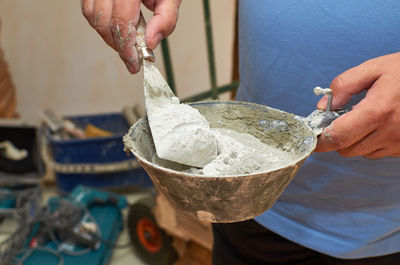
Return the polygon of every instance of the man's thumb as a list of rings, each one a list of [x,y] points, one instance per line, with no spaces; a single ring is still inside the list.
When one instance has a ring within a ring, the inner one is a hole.
[[[332,90],[333,94],[332,107],[333,110],[341,107],[347,103],[351,98],[352,96],[357,94],[370,87],[380,76],[378,67],[375,60],[370,60],[364,63],[350,69],[344,72],[335,78],[332,82],[330,86]],[[329,98],[325,96],[318,102],[317,107],[319,109],[325,109]]]

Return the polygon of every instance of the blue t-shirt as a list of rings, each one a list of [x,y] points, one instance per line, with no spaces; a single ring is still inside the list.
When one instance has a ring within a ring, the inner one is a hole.
[[[400,0],[371,0],[367,1],[351,0],[284,0],[241,0],[239,6],[240,86],[237,97],[240,100],[259,103],[300,115],[306,116],[314,110],[320,97],[314,95],[312,89],[316,86],[329,87],[331,81],[339,74],[371,58],[400,51]],[[400,251],[400,158],[390,157],[378,160],[369,160],[361,157],[345,158],[334,152],[316,153],[309,158],[274,206],[256,219],[261,224],[288,239],[310,248],[329,255],[344,258],[357,258],[383,255]],[[353,100],[352,105],[360,98]]]

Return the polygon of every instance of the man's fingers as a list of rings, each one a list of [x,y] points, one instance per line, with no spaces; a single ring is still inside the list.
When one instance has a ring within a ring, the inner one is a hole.
[[[94,0],[82,0],[81,2],[81,6],[82,12],[84,16],[87,20],[89,23],[89,24],[93,26],[91,22],[92,20],[94,5]]]
[[[155,49],[155,48],[163,38],[167,37],[175,28],[178,17],[178,9],[180,4],[180,0],[173,0],[175,1],[167,0],[159,0],[156,5],[154,9],[154,16],[150,20],[147,25],[146,30],[146,43],[150,49]]]
[[[170,34],[174,30],[178,15],[178,9],[180,4],[180,0],[81,0],[82,11],[91,26],[97,31],[107,44],[117,51],[131,73],[137,73],[140,69],[140,63],[138,57],[137,50],[135,46],[136,42],[136,25],[139,19],[140,9],[141,2],[148,8],[154,12],[154,16],[150,20],[146,28],[146,43],[149,48],[154,49],[162,39]]]
[[[371,105],[361,102],[359,106],[335,120],[331,125],[326,128],[319,138],[319,140],[315,152],[324,152],[338,150],[346,148],[356,143],[377,129],[379,122],[378,115]]]
[[[368,61],[346,71],[335,78],[332,82],[330,86],[333,92],[332,109],[336,109],[341,107],[347,103],[351,98],[352,96],[357,94],[368,88],[378,79],[381,74],[380,63],[380,58]],[[319,109],[326,109],[327,101],[327,96],[325,96],[318,102],[317,107]]]
[[[142,0],[142,2],[149,10],[154,11],[156,5],[156,1],[158,0]]]
[[[333,81],[331,86],[334,95],[333,100],[333,108],[339,107],[346,103],[354,95],[359,93],[363,90],[367,91],[365,98],[352,108],[352,110],[336,120],[327,128],[319,138],[316,150],[318,152],[324,152],[337,150],[342,156],[362,156],[373,159],[378,159],[383,157],[392,156],[398,157],[400,152],[400,112],[398,103],[400,102],[400,92],[399,88],[400,80],[398,76],[400,53],[380,57],[366,62],[345,72]],[[318,107],[322,108],[326,99],[322,99]]]
[[[135,73],[139,71],[140,67],[140,64],[138,60],[137,51],[135,46],[136,40],[136,31],[135,26],[139,20],[140,8],[141,0],[114,0],[111,22],[111,28],[114,44],[121,58],[125,63],[128,69],[131,73]]]
[[[378,129],[369,134],[365,137],[364,138],[348,147],[338,150],[338,153],[345,157],[365,156],[369,154],[382,148],[380,143],[384,140],[380,134]]]
[[[400,157],[399,148],[399,142],[391,142],[384,146],[384,147],[364,156],[364,157],[372,159],[378,159],[390,156],[393,157]]]
[[[110,26],[111,24],[111,17],[112,13],[113,3],[112,1],[95,1],[94,3],[93,14],[89,22],[95,29],[107,44],[111,47],[116,50],[114,43]]]
[[[368,154],[363,157],[365,157],[369,159],[380,159],[389,156],[393,156],[389,149],[379,149],[375,151]]]

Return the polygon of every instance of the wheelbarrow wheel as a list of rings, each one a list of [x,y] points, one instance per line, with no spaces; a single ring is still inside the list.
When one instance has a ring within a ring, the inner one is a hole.
[[[151,211],[151,207],[145,203],[139,202],[130,206],[127,220],[129,235],[132,243],[138,256],[149,265],[171,265],[177,260],[178,256],[172,245],[172,237],[168,236],[157,224]]]

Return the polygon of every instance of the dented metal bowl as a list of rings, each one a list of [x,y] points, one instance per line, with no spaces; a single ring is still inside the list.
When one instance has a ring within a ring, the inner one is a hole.
[[[149,126],[145,117],[133,125],[124,139],[126,149],[131,151],[149,175],[158,191],[162,193],[175,208],[190,216],[212,222],[236,222],[250,219],[263,213],[272,206],[293,178],[306,159],[316,147],[317,137],[304,118],[262,105],[236,101],[232,102],[223,102],[214,101],[189,104],[200,111],[210,123],[212,128],[223,128],[230,129],[243,133],[248,133],[258,138],[265,143],[295,154],[291,162],[286,166],[274,169],[270,171],[244,175],[212,177],[181,172],[189,167],[168,161],[157,159],[157,163],[153,163],[156,154]]]

